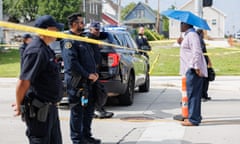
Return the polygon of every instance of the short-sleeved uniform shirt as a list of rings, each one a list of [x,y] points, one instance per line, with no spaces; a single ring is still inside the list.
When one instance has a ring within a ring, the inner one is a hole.
[[[20,57],[20,65],[22,68],[23,59],[23,55],[24,51],[27,46],[27,45],[28,44],[24,43],[19,47]]]
[[[33,40],[26,48],[23,55],[23,63],[21,72],[20,77],[21,80],[29,80],[31,84],[28,93],[30,93],[36,98],[44,102],[50,102],[55,103],[61,100],[62,92],[62,83],[57,62],[55,60],[55,54],[39,37],[35,37]]]

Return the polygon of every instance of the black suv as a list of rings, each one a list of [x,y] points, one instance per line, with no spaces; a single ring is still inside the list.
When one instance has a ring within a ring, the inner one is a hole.
[[[102,40],[102,41],[123,47],[114,47],[102,45],[100,50],[102,57],[102,64],[100,68],[100,72],[99,77],[100,82],[104,84],[108,93],[108,96],[117,96],[121,105],[130,105],[133,103],[134,95],[134,91],[137,86],[140,92],[148,92],[150,83],[149,72],[150,68],[148,58],[142,53],[138,51],[137,46],[135,42],[127,31],[119,28],[120,27],[109,27],[104,29],[104,31],[100,32],[107,36]],[[53,49],[58,50],[57,46],[53,47]],[[63,100],[62,102],[68,102]]]

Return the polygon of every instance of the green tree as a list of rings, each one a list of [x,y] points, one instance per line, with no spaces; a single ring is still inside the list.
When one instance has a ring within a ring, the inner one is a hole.
[[[38,4],[38,0],[3,0],[3,12],[8,15],[10,19],[12,18],[19,21],[20,20],[28,21],[32,21],[35,18],[38,11],[39,6]]]
[[[163,26],[163,30],[164,32],[168,32],[169,30],[169,20],[166,16],[162,16]]]
[[[126,16],[136,5],[136,3],[134,2],[132,2],[129,4],[121,10],[121,20],[123,20]]]
[[[56,18],[57,21],[65,24],[65,28],[67,26],[67,22],[66,19],[71,13],[76,12],[80,12],[82,5],[82,0],[49,0],[45,0],[41,2],[40,7],[38,13],[38,15],[42,15],[47,14],[51,15]]]
[[[80,12],[82,5],[82,0],[3,0],[4,14],[7,14],[10,18],[12,17],[17,20],[21,20],[22,19],[25,21],[33,21],[37,16],[42,15],[48,14],[53,16],[58,21],[66,24],[66,17],[72,13],[75,12]]]

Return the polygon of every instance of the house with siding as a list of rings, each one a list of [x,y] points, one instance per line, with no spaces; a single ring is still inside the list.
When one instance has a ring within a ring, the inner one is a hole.
[[[132,26],[133,28],[140,27],[138,26],[143,25],[151,29],[155,29],[157,17],[157,13],[146,4],[141,2],[139,2],[125,17],[123,22],[125,25]]]
[[[205,19],[211,29],[210,31],[205,31],[205,37],[209,38],[210,39],[220,39],[224,38],[225,30],[225,21],[226,17],[225,14],[216,8],[214,7],[204,7],[203,10],[203,19]],[[170,19],[169,20],[169,38],[178,38],[180,35],[180,22],[176,20]],[[195,0],[191,0],[189,1],[181,7],[180,6],[179,10],[185,10],[190,11],[194,13],[195,9]]]

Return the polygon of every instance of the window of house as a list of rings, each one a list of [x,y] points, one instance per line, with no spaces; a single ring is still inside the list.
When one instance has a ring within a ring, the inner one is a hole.
[[[217,21],[216,23],[217,20],[216,19],[212,19],[212,25],[216,25]]]
[[[136,10],[135,14],[136,18],[143,18],[145,15],[145,11],[143,9],[140,9]]]

